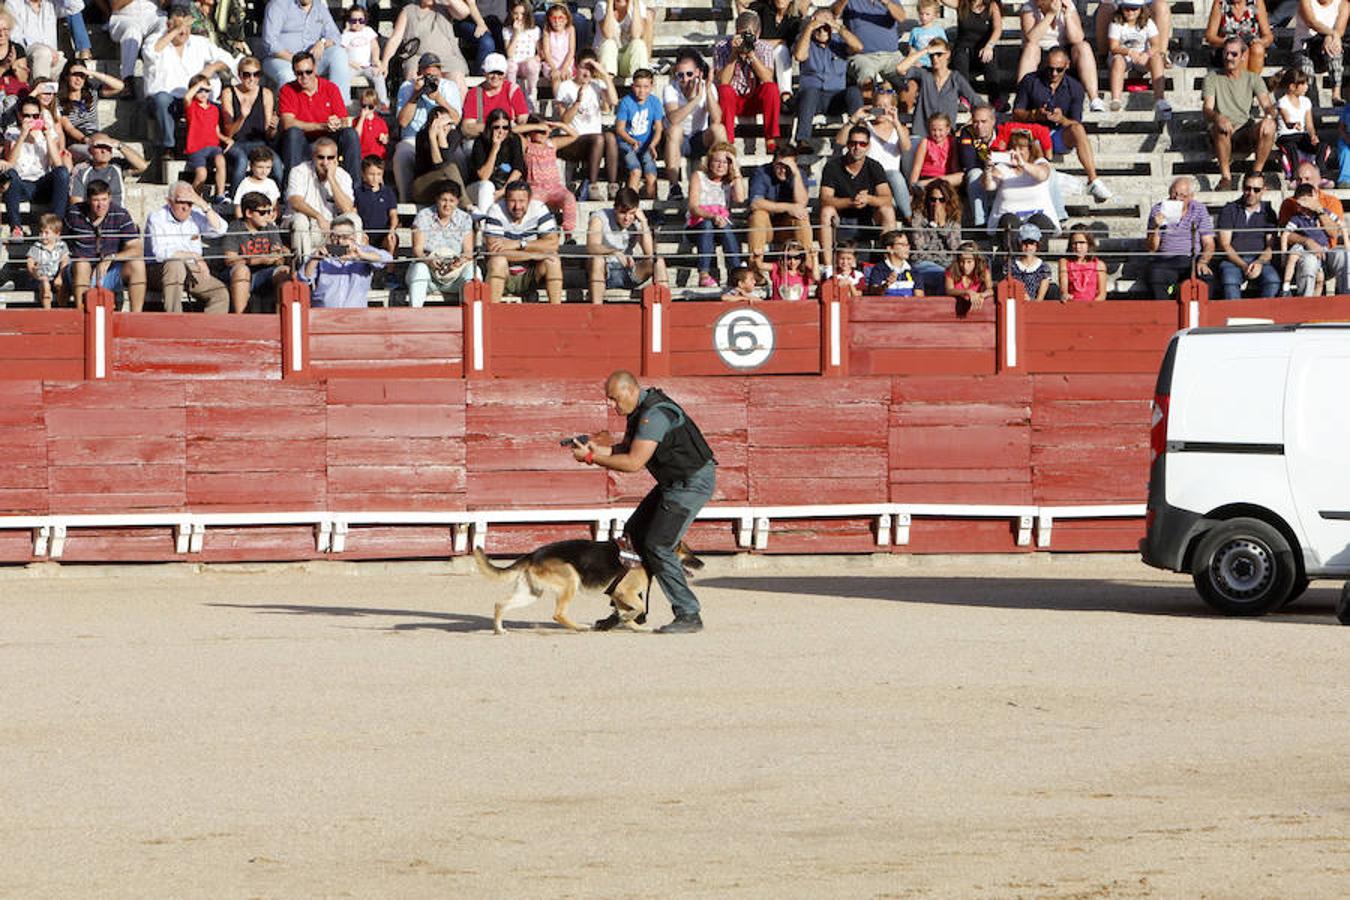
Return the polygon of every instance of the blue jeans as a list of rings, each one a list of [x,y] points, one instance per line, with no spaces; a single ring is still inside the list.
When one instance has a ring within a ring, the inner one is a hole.
[[[1337,155],[1339,168],[1336,180],[1338,184],[1346,182],[1350,182],[1350,147],[1343,141],[1338,141],[1337,148]]]
[[[824,90],[812,87],[801,89],[799,96],[796,122],[794,130],[794,140],[799,141],[811,140],[814,118],[818,113],[831,114],[847,114],[849,110],[845,89],[833,90]]]
[[[279,153],[264,141],[249,141],[234,144],[226,153],[226,160],[231,196],[248,173],[248,157],[254,148],[266,146],[271,153],[273,161],[272,178],[280,188],[285,188],[285,168]]]
[[[22,180],[13,169],[6,173],[10,186],[5,195],[7,223],[14,227],[22,226],[21,204],[26,201],[49,202],[51,206],[51,212],[63,221],[67,210],[69,194],[69,170],[63,166],[58,166],[35,181]]]
[[[66,16],[66,22],[70,31],[72,45],[75,52],[91,50],[91,43],[82,12]]]
[[[650,142],[644,142],[643,149],[639,150],[624,142],[621,146],[623,168],[625,172],[640,171],[644,176],[649,175],[654,177],[657,173],[657,168]]]
[[[175,146],[176,126],[183,109],[182,100],[165,91],[147,96],[146,101],[147,108],[156,125],[160,147],[165,150],[172,150]]]
[[[331,81],[337,86],[346,104],[350,107],[351,72],[346,51],[341,45],[327,47],[321,59],[316,61],[316,70],[318,75]],[[263,62],[264,75],[277,89],[295,79],[290,62],[276,57],[270,57]]]
[[[1226,259],[1220,259],[1217,266],[1217,273],[1219,284],[1219,300],[1241,299],[1243,282],[1247,280],[1244,269]],[[1257,278],[1251,280],[1259,289],[1256,296],[1265,298],[1278,296],[1280,291],[1280,276],[1274,266],[1268,263],[1262,265],[1260,273]]]
[[[285,130],[281,136],[281,155],[285,170],[289,172],[299,165],[312,159],[312,142],[302,129],[294,127]],[[353,128],[345,128],[330,135],[337,142],[341,166],[351,175],[354,186],[360,184],[361,179],[360,168],[361,162],[359,137]]]
[[[654,487],[644,498],[626,524],[624,532],[630,539],[652,577],[661,587],[675,614],[681,616],[699,614],[700,606],[686,579],[683,566],[676,554],[675,549],[700,510],[710,501],[715,489],[715,465],[711,461],[686,480]],[[650,610],[650,592],[647,605]]]
[[[920,286],[926,296],[941,296],[945,294],[945,280],[946,270],[941,264],[927,260],[911,262],[911,267]]]
[[[700,273],[706,274],[710,272],[713,261],[715,242],[720,241],[728,270],[739,267],[741,262],[739,241],[729,225],[725,227],[718,227],[712,219],[703,219],[696,228],[694,239],[698,253],[698,269]]]
[[[504,45],[501,39],[501,22],[494,16],[484,16],[483,18],[488,27],[487,31],[480,37],[474,38],[475,24],[471,18],[455,22],[454,31],[461,41],[474,42],[476,51],[476,62],[473,68],[475,74],[481,73],[483,64],[488,55],[498,52]],[[578,36],[578,49],[582,46]]]

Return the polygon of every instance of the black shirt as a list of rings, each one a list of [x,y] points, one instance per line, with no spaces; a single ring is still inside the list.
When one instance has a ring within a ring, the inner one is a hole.
[[[221,240],[221,249],[223,253],[233,253],[247,257],[279,254],[289,254],[290,250],[277,231],[268,229],[253,231],[249,229],[247,223],[241,220],[231,222],[228,230]]]
[[[510,173],[515,172],[526,173],[526,164],[520,137],[511,133],[502,143],[496,156],[496,166],[489,180],[498,188],[505,187]],[[478,171],[487,161],[491,148],[491,135],[486,132],[475,141],[469,160],[468,169],[465,173],[467,181],[471,183],[481,180]]]
[[[758,0],[749,8],[759,15],[761,24],[760,39],[768,41],[779,41],[791,44],[796,41],[802,24],[802,17],[793,12],[795,4],[789,4],[787,13],[782,20],[778,21],[774,3],[769,0]]]
[[[1278,219],[1270,203],[1263,201],[1256,211],[1248,211],[1241,199],[1229,202],[1220,210],[1215,231],[1232,231],[1230,244],[1234,251],[1244,258],[1259,255],[1265,251],[1269,233],[1278,227]],[[1244,229],[1264,229],[1269,231],[1249,231]]]
[[[828,161],[822,173],[821,188],[832,187],[835,199],[851,199],[863,190],[877,195],[877,187],[881,185],[889,186],[884,170],[879,162],[870,158],[865,159],[862,168],[857,176],[852,175],[844,166],[845,157],[838,156]]]

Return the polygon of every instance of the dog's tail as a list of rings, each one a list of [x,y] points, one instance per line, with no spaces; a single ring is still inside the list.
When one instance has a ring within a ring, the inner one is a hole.
[[[705,564],[685,542],[681,541],[677,546],[676,553],[685,569],[691,571],[697,571],[703,569]]]
[[[496,580],[511,578],[524,563],[527,557],[522,557],[508,566],[503,567],[495,566],[481,548],[475,547],[473,551],[474,558],[480,571],[484,576]]]

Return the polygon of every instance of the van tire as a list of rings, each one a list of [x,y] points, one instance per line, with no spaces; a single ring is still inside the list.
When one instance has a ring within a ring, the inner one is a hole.
[[[1310,585],[1310,581],[1306,575],[1299,575],[1295,580],[1290,593],[1281,606],[1287,606],[1304,594]]]
[[[1195,587],[1207,604],[1219,612],[1233,616],[1261,616],[1278,608],[1290,599],[1295,588],[1298,572],[1293,552],[1286,538],[1275,528],[1261,520],[1250,518],[1236,518],[1219,523],[1205,535],[1198,546],[1192,563],[1192,574]]]

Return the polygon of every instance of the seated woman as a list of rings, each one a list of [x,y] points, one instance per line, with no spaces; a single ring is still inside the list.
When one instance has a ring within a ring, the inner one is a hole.
[[[698,254],[699,287],[717,287],[718,282],[711,273],[716,241],[721,243],[726,269],[730,271],[741,266],[740,243],[731,226],[731,208],[746,202],[746,189],[736,162],[734,145],[720,142],[711,149],[702,166],[691,176],[687,208],[688,212],[687,227],[694,231]]]
[[[1264,69],[1267,49],[1274,43],[1274,34],[1270,25],[1264,0],[1214,0],[1211,7],[1205,37],[1206,42],[1218,54],[1227,40],[1232,37],[1242,38],[1248,48],[1247,69],[1259,75]]]
[[[937,296],[944,294],[944,278],[961,243],[962,203],[958,191],[945,180],[933,180],[918,194],[923,198],[912,218],[911,240],[912,244],[911,263],[921,287],[926,295]]]
[[[641,0],[597,0],[593,10],[594,45],[604,71],[622,78],[630,78],[635,71],[649,67],[654,39],[655,13]]]
[[[1092,112],[1105,112],[1106,105],[1099,95],[1098,85],[1097,62],[1085,37],[1081,19],[1073,3],[1066,0],[1026,0],[1021,10],[1020,19],[1024,42],[1016,77],[1018,84],[1026,76],[1040,67],[1043,54],[1057,47],[1063,48],[1070,57],[1085,91]]]
[[[479,216],[485,215],[495,202],[503,198],[508,183],[527,178],[527,164],[520,136],[514,133],[510,115],[503,109],[493,109],[487,116],[484,134],[476,141],[469,157],[466,175],[471,182],[467,192],[473,212]]]
[[[61,114],[59,124],[67,142],[67,147],[77,162],[88,158],[87,138],[100,131],[98,99],[111,98],[122,92],[124,85],[120,79],[94,70],[80,60],[72,60],[61,74],[57,91],[57,104]],[[146,161],[132,149],[123,146],[122,151],[133,170],[138,174],[146,168]],[[97,92],[92,85],[96,82],[99,86]]]
[[[457,84],[462,98],[467,95],[468,64],[461,51],[455,28],[456,22],[468,20],[471,16],[469,5],[460,0],[417,0],[404,6],[395,20],[393,28],[384,44],[381,61],[386,73],[402,45],[416,46],[416,51],[406,51],[403,70],[394,74],[402,80],[412,80],[417,76],[418,60],[422,54],[430,53],[439,58],[443,74]]]
[[[1294,64],[1311,79],[1315,79],[1318,67],[1324,67],[1331,83],[1331,104],[1337,106],[1342,105],[1342,84],[1344,72],[1344,49],[1342,43],[1347,25],[1346,7],[1350,4],[1350,0],[1300,0],[1294,20]],[[1314,107],[1318,105],[1317,85],[1313,80],[1310,90]]]
[[[464,186],[461,169],[454,159],[452,144],[455,129],[450,112],[437,106],[429,114],[425,125],[418,133],[415,140],[414,180],[411,189],[412,200],[421,207],[435,202],[445,181],[452,181]]]
[[[1041,232],[1059,233],[1061,227],[1053,216],[1055,207],[1050,185],[1053,177],[1052,166],[1042,157],[1040,145],[1026,131],[1012,131],[1006,158],[993,153],[984,171],[984,187],[994,197],[986,228],[991,235],[1002,231],[1002,247],[1012,247],[1012,233],[1025,223],[1035,224]]]

